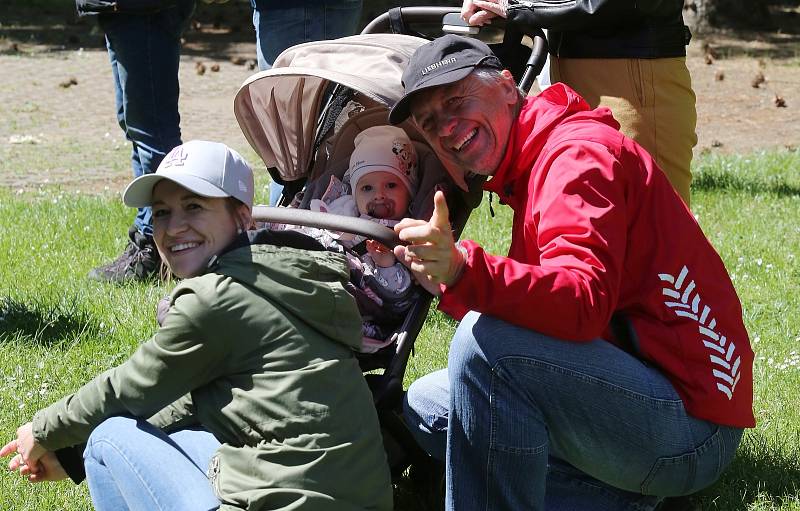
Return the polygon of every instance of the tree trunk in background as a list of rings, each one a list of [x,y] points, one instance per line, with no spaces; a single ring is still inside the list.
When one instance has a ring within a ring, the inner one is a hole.
[[[768,0],[684,0],[684,19],[693,31],[700,32],[714,28],[741,28],[762,29],[771,27],[771,21],[768,6]]]

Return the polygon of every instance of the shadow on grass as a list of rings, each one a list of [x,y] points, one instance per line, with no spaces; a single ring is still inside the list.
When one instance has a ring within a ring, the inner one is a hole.
[[[745,192],[753,195],[766,193],[783,197],[789,197],[800,196],[800,186],[788,183],[781,176],[757,176],[749,177],[714,169],[716,170],[704,170],[695,175],[692,182],[692,191],[728,191]]]
[[[800,448],[797,436],[777,443],[769,440],[760,432],[749,430],[731,465],[715,485],[685,501],[687,510],[696,510],[746,511],[753,508],[756,503],[768,503],[779,509],[784,505],[796,504],[800,491]]]
[[[26,342],[45,347],[49,347],[86,334],[96,334],[99,330],[99,324],[85,311],[80,309],[75,301],[64,304],[24,303],[9,297],[2,297],[0,301],[0,344],[13,339],[20,339]]]

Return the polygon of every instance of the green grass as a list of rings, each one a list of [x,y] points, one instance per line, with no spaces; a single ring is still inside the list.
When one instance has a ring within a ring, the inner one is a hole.
[[[29,419],[35,410],[65,395],[102,370],[120,362],[155,330],[154,305],[168,290],[168,286],[135,285],[119,287],[90,282],[85,277],[90,268],[119,254],[132,213],[115,196],[97,197],[52,189],[26,193],[0,189],[0,350],[0,427],[5,441],[11,438],[16,427]],[[694,506],[701,510],[800,511],[800,344],[800,264],[800,152],[775,152],[736,157],[704,157],[695,162],[694,213],[723,258],[742,299],[745,319],[756,353],[754,406],[759,426],[747,432],[734,464],[717,484],[691,499]],[[0,510],[91,510],[85,485],[76,486],[69,482],[30,486],[14,474],[0,474]],[[448,344],[456,324],[433,310],[420,337],[407,373],[407,382],[446,365]],[[480,241],[493,252],[503,253],[508,246],[509,209],[495,204],[496,217],[492,218],[485,203],[474,213],[464,236]],[[419,509],[419,501],[409,484],[401,484],[398,510]]]

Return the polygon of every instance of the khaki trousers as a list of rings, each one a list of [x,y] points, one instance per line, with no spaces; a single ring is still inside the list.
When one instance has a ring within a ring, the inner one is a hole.
[[[555,57],[551,55],[550,72],[552,83],[563,82],[583,96],[592,108],[603,106],[610,108],[614,117],[621,124],[620,131],[636,141],[652,155],[681,197],[689,206],[690,196],[692,148],[697,143],[695,97],[691,84],[691,78],[684,58],[636,59],[580,59]]]

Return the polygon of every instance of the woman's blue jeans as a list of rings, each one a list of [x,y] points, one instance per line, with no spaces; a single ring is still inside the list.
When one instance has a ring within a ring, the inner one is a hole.
[[[446,510],[576,510],[609,511],[653,509],[663,497],[689,494],[714,483],[734,456],[743,430],[722,426],[688,416],[676,391],[660,371],[603,340],[581,343],[557,340],[472,311],[462,320],[451,344],[448,369],[424,376],[409,387],[405,404],[405,418],[418,441],[432,456],[446,459]]]
[[[99,511],[208,511],[217,509],[220,504],[205,473],[210,460],[220,443],[212,434],[202,429],[184,429],[168,435],[143,420],[126,417],[112,417],[100,424],[91,434],[84,455],[87,482],[95,509]]]

